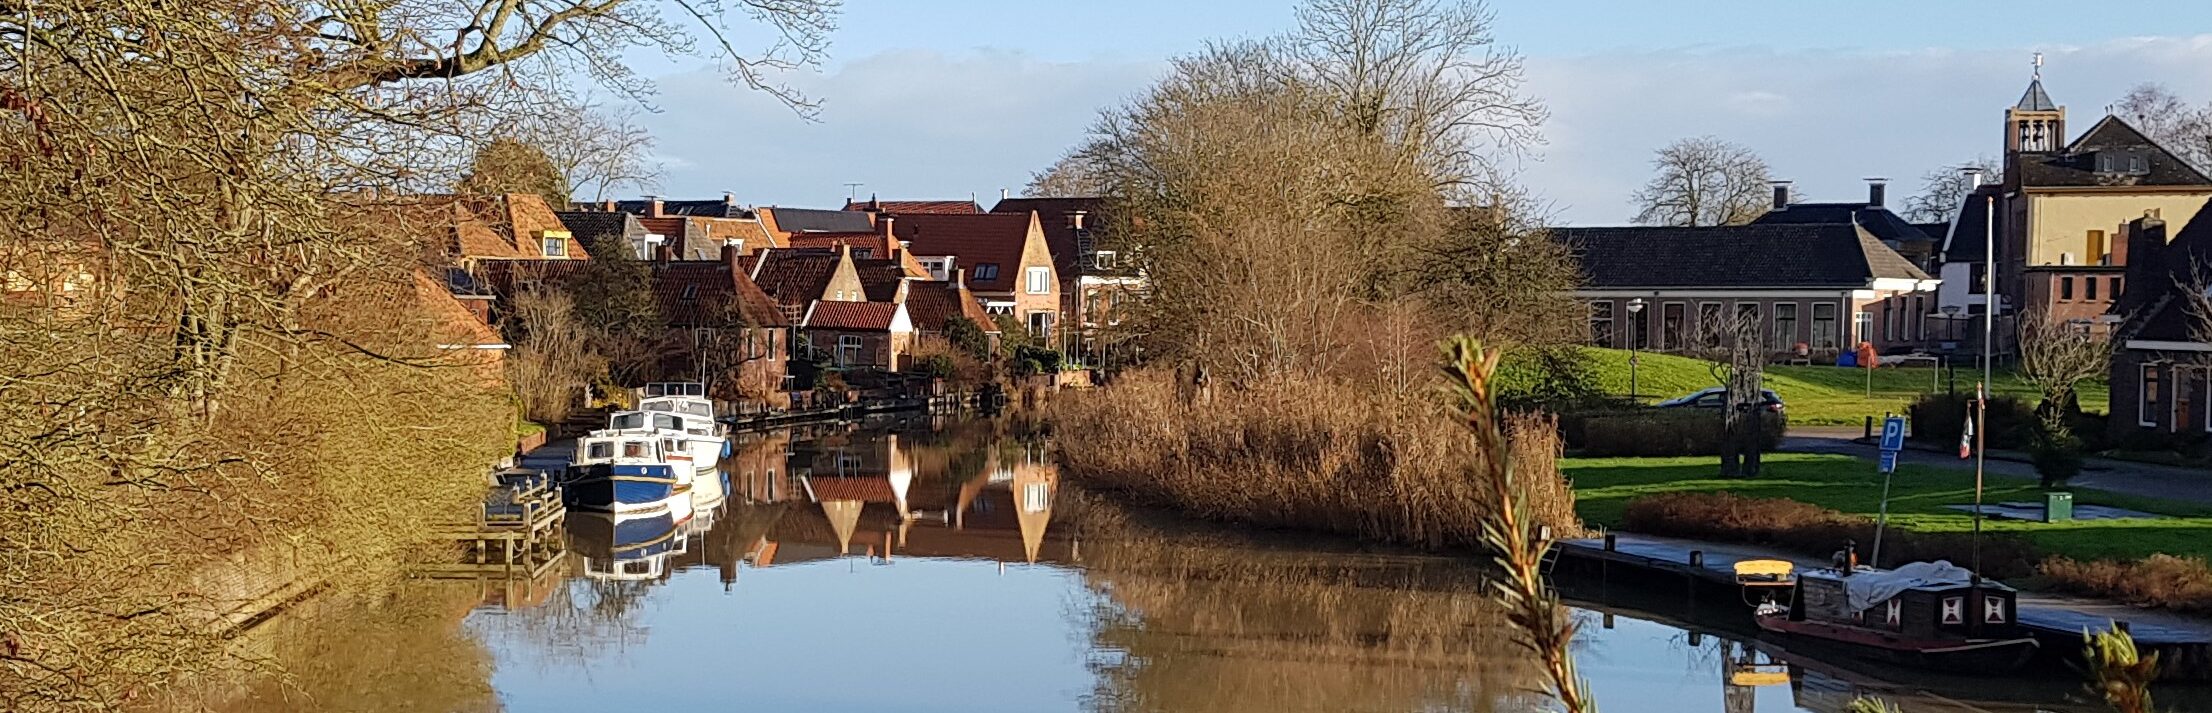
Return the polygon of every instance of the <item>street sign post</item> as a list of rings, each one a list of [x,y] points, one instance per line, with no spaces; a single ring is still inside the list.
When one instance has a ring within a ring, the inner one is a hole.
[[[1904,445],[1905,421],[1901,416],[1890,415],[1885,417],[1882,430],[1878,468],[1883,478],[1883,489],[1879,509],[1878,522],[1870,564],[1879,569],[1882,536],[1886,526],[1886,512],[1892,477],[1896,467],[1898,456]]]

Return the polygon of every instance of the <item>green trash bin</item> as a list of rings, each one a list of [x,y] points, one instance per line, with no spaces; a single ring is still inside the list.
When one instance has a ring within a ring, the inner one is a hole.
[[[2073,495],[2069,492],[2047,492],[2046,497],[2046,502],[2044,522],[2050,523],[2071,521],[2073,517]]]

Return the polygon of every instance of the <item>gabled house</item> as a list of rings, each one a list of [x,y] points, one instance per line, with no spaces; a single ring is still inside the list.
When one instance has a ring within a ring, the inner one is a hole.
[[[1602,347],[1679,351],[1705,348],[1733,315],[1749,315],[1757,321],[1769,350],[1776,355],[1792,355],[1802,343],[1813,359],[1831,359],[1864,340],[1887,352],[1912,347],[1926,330],[1910,317],[1923,314],[1939,283],[1865,231],[1851,224],[1753,224],[1739,226],[1554,228],[1549,234],[1571,247],[1582,267],[1586,279],[1575,295],[1588,305],[1591,342]]]
[[[662,370],[666,380],[706,380],[713,396],[724,399],[764,402],[781,407],[789,406],[784,385],[792,324],[777,303],[752,281],[741,263],[741,251],[729,245],[718,260],[659,261],[652,263],[653,294],[661,316],[672,333]]]
[[[786,245],[763,224],[755,209],[737,204],[733,196],[726,194],[719,200],[690,200],[672,201],[653,197],[642,200],[576,204],[563,218],[573,213],[610,215],[625,214],[635,217],[634,223],[624,226],[624,232],[645,260],[664,250],[670,251],[672,258],[698,260],[718,259],[722,247],[731,246],[745,252]],[[602,223],[611,222],[611,218],[601,218]]]
[[[892,371],[904,369],[913,344],[914,328],[904,304],[896,302],[836,301],[819,300],[810,305],[800,324],[804,338],[815,352],[827,355],[832,365],[839,368],[870,368]]]
[[[989,315],[1012,315],[1036,337],[1049,340],[1055,336],[1061,310],[1060,281],[1037,214],[932,215],[926,214],[899,216],[891,228],[934,279],[943,279],[964,268],[967,286],[980,299]]]
[[[2212,432],[2212,333],[2212,314],[2203,313],[2212,305],[2212,201],[2206,202],[2168,242],[2170,223],[2155,215],[2131,220],[2124,230],[2126,258],[2126,290],[2112,310],[2121,321],[2113,334],[2116,343],[2110,370],[2110,429],[2118,437],[2139,434],[2188,435],[2191,442],[2203,442]]]
[[[1035,214],[1044,233],[1060,283],[1063,315],[1088,333],[1120,323],[1125,304],[1131,304],[1143,293],[1144,281],[1128,248],[1106,239],[1103,233],[1111,224],[1106,199],[1098,197],[1036,197],[1028,198],[1002,198],[991,210],[997,214]]]
[[[801,321],[808,306],[817,301],[867,301],[868,297],[850,249],[840,249],[835,251],[793,250],[767,250],[742,258],[740,263],[755,283],[777,302],[790,321],[795,324]]]
[[[645,260],[655,259],[666,244],[665,238],[653,236],[633,214],[601,211],[564,211],[557,214],[560,220],[579,242],[588,245],[623,245],[632,259]]]
[[[397,201],[403,219],[422,234],[438,236],[447,263],[467,270],[486,261],[517,260],[578,260],[590,257],[584,244],[578,240],[543,198],[533,194],[512,193],[496,195],[428,195],[405,198]]]

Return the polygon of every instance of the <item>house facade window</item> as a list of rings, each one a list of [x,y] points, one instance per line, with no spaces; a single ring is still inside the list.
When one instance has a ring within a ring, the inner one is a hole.
[[[1049,267],[1029,267],[1026,272],[1026,291],[1030,294],[1046,294],[1050,292],[1051,284],[1051,277]]]
[[[2093,276],[2083,278],[2084,298],[2088,301],[2099,301],[2099,288],[2100,280]]]
[[[2138,422],[2140,426],[2153,427],[2158,425],[2157,417],[2160,403],[2161,376],[2159,364],[2144,364],[2139,366],[2139,415]]]
[[[542,239],[542,253],[548,257],[566,257],[566,237],[548,236]]]
[[[1798,305],[1794,303],[1779,303],[1774,306],[1773,338],[1769,345],[1770,349],[1777,351],[1787,350],[1794,347],[1799,332],[1798,323]]]
[[[1024,485],[1022,503],[1023,511],[1030,513],[1040,513],[1048,509],[1050,505],[1050,493],[1048,484],[1041,482],[1032,482]]]
[[[849,366],[858,362],[863,343],[862,337],[858,335],[839,335],[835,360],[839,366]]]
[[[1840,335],[1837,315],[1838,309],[1834,303],[1817,303],[1812,306],[1811,337],[1811,347],[1818,349],[1834,349],[1838,347]]]
[[[2123,284],[2123,278],[2119,276],[2114,276],[2109,278],[2109,289],[2108,294],[2115,300],[2119,299],[2122,294]]]
[[[1872,313],[1867,311],[1855,311],[1854,316],[1854,333],[1855,342],[1872,342],[1874,337],[1874,322]]]
[[[1685,345],[1686,304],[1681,302],[1669,302],[1662,305],[1661,328],[1659,349],[1682,349]]]
[[[1700,346],[1709,349],[1715,348],[1721,345],[1721,338],[1728,326],[1723,324],[1725,312],[1721,302],[1699,302],[1697,318]]]
[[[1738,321],[1750,324],[1752,333],[1745,336],[1757,343],[1766,339],[1758,332],[1765,326],[1762,320],[1760,304],[1755,302],[1738,302],[1735,307]]]
[[[2062,301],[2071,301],[2074,297],[2074,285],[2075,281],[2072,276],[2061,276],[2059,279],[2059,299]]]
[[[1094,253],[1094,266],[1099,269],[1112,269],[1116,264],[1116,253],[1113,251],[1101,250]]]
[[[1597,301],[1590,303],[1589,326],[1592,343],[1600,347],[1611,347],[1614,343],[1614,301]]]
[[[1912,298],[1912,312],[1906,316],[1909,334],[1908,338],[1915,341],[1925,339],[1927,318],[1924,300],[1923,296],[1915,294]]]
[[[1041,338],[1045,338],[1050,336],[1056,313],[1051,311],[1034,311],[1027,314],[1027,326],[1032,335]]]

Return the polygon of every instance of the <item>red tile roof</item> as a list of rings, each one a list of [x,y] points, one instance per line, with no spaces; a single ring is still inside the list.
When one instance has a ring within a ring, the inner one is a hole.
[[[867,300],[882,302],[895,301],[898,286],[908,275],[904,262],[885,259],[873,259],[865,260],[855,259],[855,267]]]
[[[895,303],[883,302],[855,302],[815,301],[806,317],[803,327],[860,331],[890,331],[901,306]]]
[[[850,501],[896,503],[896,492],[888,478],[876,477],[811,477],[806,482],[816,501]]]
[[[1094,197],[1054,197],[1050,198],[1007,198],[994,205],[990,212],[1001,214],[1019,214],[1036,213],[1059,274],[1064,277],[1074,274],[1079,267],[1078,241],[1070,214],[1079,211],[1085,213],[1084,226],[1095,236],[1104,224],[1105,199]]]
[[[653,263],[653,292],[663,317],[670,326],[683,327],[729,325],[733,314],[746,325],[765,327],[789,326],[781,307],[743,273],[722,260],[709,261],[677,261]]]
[[[789,240],[789,247],[793,249],[822,250],[834,250],[843,245],[850,245],[856,250],[866,250],[871,258],[882,258],[888,256],[888,249],[882,236],[874,232],[809,232],[793,234]]]
[[[917,331],[942,332],[947,321],[954,317],[966,317],[987,333],[1000,331],[995,321],[986,313],[970,291],[949,281],[916,281],[909,283],[906,304],[910,319]]]
[[[900,240],[908,242],[912,252],[918,256],[955,256],[955,268],[967,270],[969,288],[983,292],[1011,292],[1017,283],[1023,251],[1031,220],[1030,214],[922,215],[902,216],[894,222],[894,232]],[[992,265],[994,273],[986,279],[977,272],[983,265]]]
[[[842,210],[887,213],[900,216],[919,214],[979,214],[983,212],[974,200],[928,200],[888,201],[872,199],[868,201],[849,201]]]
[[[838,257],[835,253],[813,252],[797,252],[789,250],[772,250],[741,263],[748,266],[761,262],[751,273],[757,285],[781,304],[794,306],[803,305],[820,298],[837,270]]]
[[[398,199],[392,203],[402,214],[401,219],[428,233],[443,235],[446,256],[458,259],[538,259],[550,257],[544,253],[541,237],[547,231],[569,232],[567,228],[542,197],[532,194],[504,194],[500,195],[423,195]],[[588,258],[586,247],[572,236],[566,243],[566,258],[577,259]]]

